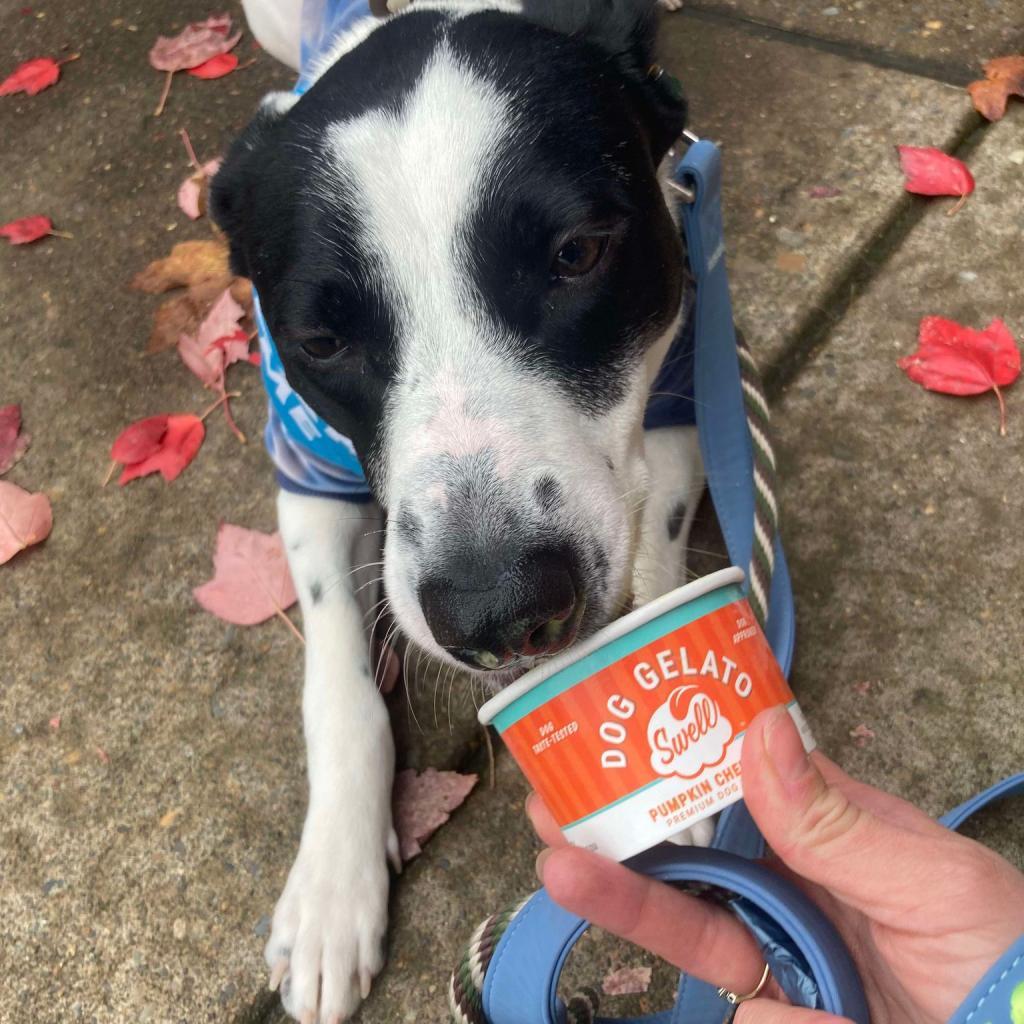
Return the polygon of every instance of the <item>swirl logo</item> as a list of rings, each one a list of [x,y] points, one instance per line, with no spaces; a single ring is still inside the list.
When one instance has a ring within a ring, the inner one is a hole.
[[[658,775],[694,778],[706,768],[719,764],[725,756],[727,747],[733,736],[732,723],[722,714],[717,701],[697,686],[680,686],[671,693],[665,703],[654,712],[648,725],[647,736],[651,751],[651,767]]]

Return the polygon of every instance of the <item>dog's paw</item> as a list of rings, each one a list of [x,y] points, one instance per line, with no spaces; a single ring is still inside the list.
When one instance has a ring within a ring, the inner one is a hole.
[[[336,1024],[349,1018],[369,994],[372,982],[384,964],[389,880],[387,861],[395,862],[399,850],[393,831],[384,849],[364,850],[340,829],[332,838],[305,836],[273,916],[272,933],[264,951],[272,988],[279,988],[284,1009],[301,1024]]]
[[[658,0],[663,8],[669,11],[678,11],[684,6],[684,0]]]
[[[717,820],[717,816],[702,820],[689,828],[669,838],[669,842],[679,846],[709,847],[713,839]]]

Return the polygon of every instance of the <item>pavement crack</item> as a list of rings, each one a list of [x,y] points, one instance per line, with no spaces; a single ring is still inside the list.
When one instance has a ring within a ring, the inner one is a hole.
[[[869,45],[784,27],[746,15],[742,15],[729,8],[713,3],[693,3],[687,0],[686,6],[673,17],[683,17],[718,25],[727,25],[757,38],[783,42],[798,47],[826,53],[860,63],[864,63],[886,70],[893,70],[961,87],[980,76],[980,70],[956,61],[933,60]]]
[[[929,211],[929,200],[903,192],[886,219],[863,246],[853,255],[818,305],[809,310],[778,357],[763,367],[763,379],[769,402],[775,402],[829,339],[856,300],[863,295]],[[964,116],[950,152],[965,161],[980,145],[991,125],[971,110]]]

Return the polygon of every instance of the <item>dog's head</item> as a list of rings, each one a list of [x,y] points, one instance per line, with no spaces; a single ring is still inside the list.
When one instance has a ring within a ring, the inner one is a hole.
[[[649,386],[680,321],[685,261],[663,193],[657,167],[684,126],[685,106],[651,71],[656,0],[546,0],[421,2],[406,13],[344,39],[311,89],[298,101],[288,93],[269,96],[213,182],[212,213],[229,236],[235,270],[252,278],[291,385],[328,423],[353,440],[376,497],[389,513],[384,582],[395,616],[408,635],[428,651],[484,671],[525,666],[611,620],[632,591],[631,574],[647,479],[641,426]]]

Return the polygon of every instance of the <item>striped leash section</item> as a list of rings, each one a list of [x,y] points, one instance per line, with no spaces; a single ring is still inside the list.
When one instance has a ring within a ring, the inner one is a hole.
[[[751,606],[762,626],[766,621],[774,564],[774,547],[778,524],[776,463],[770,432],[770,413],[757,364],[742,334],[737,329],[737,346],[747,419],[753,450],[755,495],[755,523],[753,551],[749,572]],[[453,1024],[489,1024],[483,1010],[483,990],[486,973],[498,943],[517,913],[524,907],[528,899],[484,920],[474,932],[451,978],[448,992],[449,1010]],[[592,1024],[598,1011],[598,995],[593,989],[584,989],[571,998],[566,1007],[566,1024]]]
[[[755,497],[755,518],[752,556],[749,568],[750,598],[753,611],[763,628],[767,620],[771,587],[775,561],[775,546],[779,517],[776,494],[777,478],[775,455],[770,430],[770,412],[757,363],[741,332],[737,329],[737,348],[739,359],[741,383],[753,453],[753,470]]]

